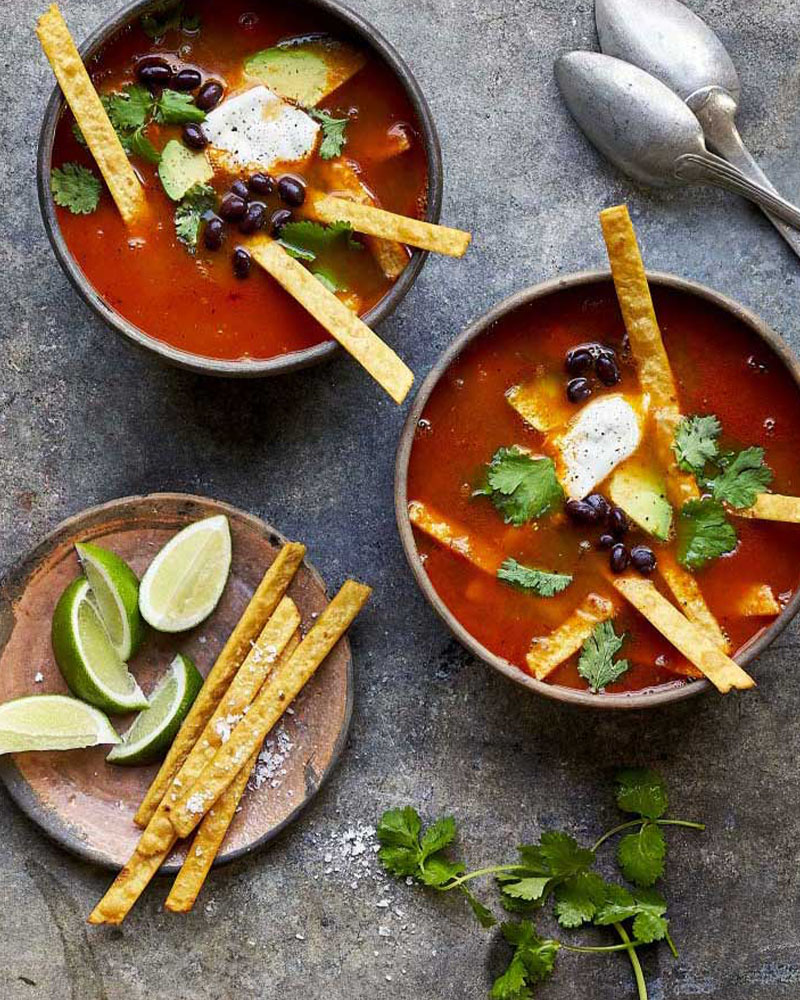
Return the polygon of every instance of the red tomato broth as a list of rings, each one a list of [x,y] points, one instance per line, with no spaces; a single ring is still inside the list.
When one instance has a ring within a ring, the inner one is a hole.
[[[504,398],[508,388],[549,372],[558,372],[567,384],[563,366],[566,351],[582,342],[599,341],[615,348],[622,362],[622,381],[610,390],[596,384],[593,399],[601,392],[638,392],[635,367],[625,356],[624,327],[611,283],[600,283],[554,293],[504,317],[463,351],[437,384],[423,412],[411,452],[408,473],[408,498],[430,504],[521,563],[575,575],[571,586],[553,598],[537,598],[490,577],[415,529],[417,545],[433,587],[462,626],[488,649],[527,671],[525,657],[533,636],[544,635],[562,622],[589,592],[615,598],[614,629],[628,634],[620,654],[632,667],[608,692],[640,690],[671,682],[689,667],[682,656],[609,586],[607,551],[581,548],[580,541],[595,540],[598,530],[576,527],[560,512],[519,528],[506,524],[488,499],[471,496],[486,464],[499,447],[519,444],[542,454],[544,436],[527,426]],[[796,427],[800,425],[800,392],[780,359],[745,326],[720,308],[676,290],[655,287],[652,294],[678,385],[683,413],[716,413],[723,425],[722,447],[762,446],[775,476],[771,489],[790,494],[800,492],[800,457],[796,449]],[[797,586],[800,575],[800,527],[733,518],[741,542],[733,554],[714,561],[696,575],[705,598],[738,651],[774,620],[734,615],[731,600],[749,583],[767,583],[784,604]],[[574,656],[550,675],[549,682],[563,686],[585,688]],[[635,529],[629,539],[648,543],[658,555],[661,544]],[[652,580],[669,597],[656,572]]]
[[[221,251],[209,252],[201,244],[193,257],[176,238],[173,221],[175,205],[164,192],[155,166],[135,157],[134,165],[146,188],[151,218],[136,234],[127,231],[105,186],[98,209],[90,215],[76,215],[56,206],[58,221],[67,246],[88,280],[115,311],[156,339],[198,355],[221,359],[262,359],[306,348],[331,339],[325,330],[271,278],[254,265],[247,281],[233,276],[230,254],[239,241],[237,228],[231,225]],[[94,83],[102,94],[135,82],[134,65],[138,58],[151,52],[176,57],[186,65],[199,67],[206,77],[224,79],[228,73],[238,72],[245,58],[284,39],[323,31],[342,39],[341,25],[302,5],[253,4],[252,0],[229,0],[224,4],[200,0],[186,8],[201,17],[201,30],[195,35],[168,33],[162,45],[156,45],[135,22],[115,36],[88,66]],[[362,179],[386,210],[423,218],[427,204],[427,158],[416,115],[402,84],[376,54],[361,44],[368,62],[355,76],[320,103],[320,107],[338,115],[355,108],[358,114],[348,125],[344,157],[355,164]],[[341,273],[361,300],[362,315],[379,302],[392,287],[367,249],[360,253],[340,254]],[[65,111],[57,126],[52,163],[78,162],[97,171],[90,154],[73,137],[71,112]],[[399,124],[412,140],[411,148],[393,159],[381,158],[390,128]],[[180,127],[151,125],[146,133],[158,148],[180,134]],[[316,158],[303,173],[311,187],[314,183]],[[259,16],[254,24],[240,25],[242,15],[254,12]],[[267,199],[270,212],[280,206],[275,194]],[[222,194],[227,186],[216,179],[210,183]]]

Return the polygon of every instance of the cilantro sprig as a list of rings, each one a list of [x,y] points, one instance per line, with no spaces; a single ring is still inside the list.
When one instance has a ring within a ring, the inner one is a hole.
[[[423,829],[421,817],[411,806],[386,811],[378,824],[379,859],[390,874],[415,881],[438,892],[461,891],[481,924],[488,929],[496,922],[491,910],[467,888],[468,881],[494,875],[505,910],[526,916],[501,923],[501,933],[513,950],[505,970],[495,980],[490,991],[491,1000],[530,1000],[537,985],[553,975],[559,952],[600,954],[627,951],[636,977],[639,1000],[647,1000],[647,988],[637,949],[664,940],[676,957],[677,951],[670,935],[666,899],[652,886],[663,873],[667,847],[662,828],[672,826],[704,830],[704,824],[666,817],[669,795],[659,774],[646,768],[626,768],[617,774],[617,805],[632,817],[604,833],[590,848],[581,846],[571,835],[560,831],[544,831],[538,843],[520,845],[516,862],[467,870],[465,864],[448,856],[458,835],[454,818],[445,816]],[[620,944],[584,945],[540,935],[533,917],[551,902],[558,925],[568,931],[588,924],[616,929]],[[634,888],[606,880],[593,869],[601,846],[621,833],[616,856],[623,876]]]
[[[50,182],[52,195],[56,204],[67,209],[74,214],[91,214],[98,207],[101,191],[101,182],[91,170],[77,163],[67,162],[60,168],[51,169]]]
[[[593,692],[598,692],[621,677],[631,667],[627,659],[614,659],[624,643],[626,635],[617,636],[611,621],[604,621],[597,624],[583,644],[578,663],[578,672],[588,683]]]
[[[715,415],[692,415],[681,419],[676,429],[673,447],[679,467],[685,471],[701,476],[707,463],[715,458],[718,452],[717,440],[722,431],[721,424]]]
[[[175,209],[174,222],[178,240],[185,244],[192,254],[197,248],[202,224],[206,215],[214,211],[217,203],[217,195],[213,188],[205,184],[196,184],[187,193]]]
[[[732,453],[720,456],[718,463],[719,473],[709,481],[708,486],[714,498],[736,509],[743,509],[753,505],[758,495],[766,490],[773,478],[772,470],[764,463],[764,449],[760,447],[750,447],[738,453]]]
[[[345,130],[350,121],[347,117],[337,118],[322,109],[310,108],[306,112],[321,125],[322,135],[322,140],[319,151],[320,157],[326,161],[341,155],[346,142]]]
[[[552,459],[532,456],[517,445],[498,448],[485,470],[483,484],[473,492],[473,496],[488,497],[503,516],[506,523],[519,526],[543,515],[561,503],[564,495]]]
[[[571,575],[551,572],[523,565],[513,558],[507,558],[497,571],[497,578],[518,588],[535,594],[542,597],[552,597],[566,589],[571,583],[573,579]]]
[[[736,547],[738,540],[736,530],[728,519],[724,508],[720,502],[709,497],[705,497],[699,500],[690,500],[683,505],[677,523],[677,534],[678,546],[677,557],[680,563],[690,569],[695,570],[702,568],[709,562],[733,551]]]

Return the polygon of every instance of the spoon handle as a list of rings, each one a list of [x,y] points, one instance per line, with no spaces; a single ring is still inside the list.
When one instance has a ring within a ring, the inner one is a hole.
[[[710,153],[687,153],[680,156],[675,160],[674,171],[677,176],[691,183],[701,184],[706,183],[726,189],[749,199],[795,228],[800,230],[800,209],[790,203],[760,184],[748,179],[740,169],[722,158]]]
[[[720,88],[712,88],[702,97],[702,104],[689,99],[689,103],[702,125],[707,143],[721,156],[737,167],[751,180],[772,192],[778,193],[743,142],[735,124],[736,104],[728,92]],[[766,215],[793,251],[800,257],[800,234],[782,221],[776,215],[765,209]]]

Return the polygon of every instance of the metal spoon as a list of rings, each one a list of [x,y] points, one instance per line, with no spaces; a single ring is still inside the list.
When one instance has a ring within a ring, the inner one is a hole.
[[[705,22],[677,0],[595,0],[595,13],[601,48],[604,53],[626,60],[657,77],[678,94],[698,117],[709,146],[740,169],[748,178],[775,193],[775,189],[742,141],[734,121],[740,93],[739,78],[730,56],[718,37]],[[767,215],[793,250],[800,256],[800,235],[767,210]]]
[[[691,184],[709,184],[735,192],[755,202],[794,226],[800,228],[800,210],[770,190],[750,180],[736,167],[707,150],[699,121],[685,103],[669,88],[651,75],[626,62],[600,53],[577,51],[559,57],[555,67],[556,78],[568,108],[590,140],[623,171],[644,184],[664,187]]]

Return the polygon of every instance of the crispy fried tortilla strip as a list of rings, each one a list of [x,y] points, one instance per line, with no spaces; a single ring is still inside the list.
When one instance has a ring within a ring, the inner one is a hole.
[[[478,569],[495,577],[505,557],[503,553],[487,542],[470,534],[467,528],[451,518],[447,518],[434,508],[419,501],[411,501],[408,505],[408,513],[412,524],[442,546],[459,556],[465,559]]]
[[[731,509],[731,513],[741,517],[791,523],[800,523],[800,497],[768,493],[763,493],[758,496],[754,505],[746,509]]]
[[[543,680],[571,656],[579,650],[597,624],[611,618],[615,611],[613,602],[597,594],[589,594],[577,607],[568,618],[548,635],[533,638],[526,660],[529,671],[537,680]]]
[[[191,910],[201,890],[214,861],[223,843],[250,778],[256,766],[261,750],[260,746],[253,754],[235,780],[203,819],[181,869],[176,878],[165,904],[165,908],[173,912],[187,912]],[[282,654],[284,659],[292,655],[300,642],[299,632],[296,632]]]
[[[179,799],[183,789],[191,785],[227,738],[232,726],[236,727],[242,723],[231,720],[244,715],[253,696],[271,668],[280,664],[283,652],[292,639],[299,620],[294,603],[286,597],[266,625],[231,685],[230,693],[238,692],[238,699],[227,696],[210,719],[172,782],[141,837],[133,854],[89,917],[89,923],[121,923],[166,858],[178,839],[169,816],[169,805]]]
[[[36,33],[58,81],[59,85],[125,223],[129,225],[145,213],[147,206],[145,193],[132,167],[89,76],[58,7],[54,3],[38,20]]]
[[[770,586],[765,583],[760,584],[754,583],[746,587],[735,599],[735,612],[742,617],[766,617],[779,615],[781,606]]]
[[[681,610],[690,621],[706,630],[717,646],[726,653],[730,651],[730,644],[719,624],[706,603],[696,579],[692,574],[677,563],[667,551],[659,553],[658,569]]]
[[[471,241],[470,233],[400,215],[366,204],[360,204],[320,192],[309,192],[306,203],[309,214],[318,221],[331,224],[340,221],[348,222],[355,231],[453,257],[463,257]]]
[[[643,263],[627,207],[623,204],[600,212],[600,219],[620,308],[637,368],[641,390],[650,396],[654,434],[659,457],[667,473],[667,492],[672,503],[679,508],[688,499],[698,498],[699,494],[694,478],[678,468],[672,446],[675,429],[681,417],[676,386],[655,313]]]
[[[704,628],[700,628],[687,618],[658,591],[652,581],[631,577],[620,577],[613,581],[614,587],[666,638],[711,681],[720,693],[726,693],[732,689],[744,690],[755,686],[755,681],[734,661],[723,652]]]
[[[305,554],[305,546],[291,541],[283,547],[265,574],[238,623],[225,644],[194,703],[134,818],[137,825],[144,828],[153,816],[158,805],[204,729],[252,646],[287,590]]]
[[[545,433],[556,429],[568,423],[574,412],[569,406],[563,387],[563,380],[557,375],[544,375],[527,382],[510,388],[506,393],[506,399],[527,424],[539,431]]]
[[[250,241],[249,248],[253,258],[333,336],[370,374],[398,404],[404,400],[413,382],[413,373],[390,347],[385,343],[299,262],[291,257],[277,242],[261,234]]]
[[[342,159],[334,159],[326,165],[327,186],[329,193],[351,201],[369,205],[377,205],[375,196],[363,182],[354,166],[350,161]],[[409,261],[410,255],[406,247],[399,242],[372,237],[367,237],[366,242],[378,265],[386,277],[393,280],[399,277]]]
[[[372,590],[367,586],[348,580],[326,608],[292,657],[278,665],[268,679],[246,716],[204,770],[195,784],[191,786],[172,812],[172,823],[179,836],[188,836],[234,780],[251,756],[345,632],[367,600]]]

